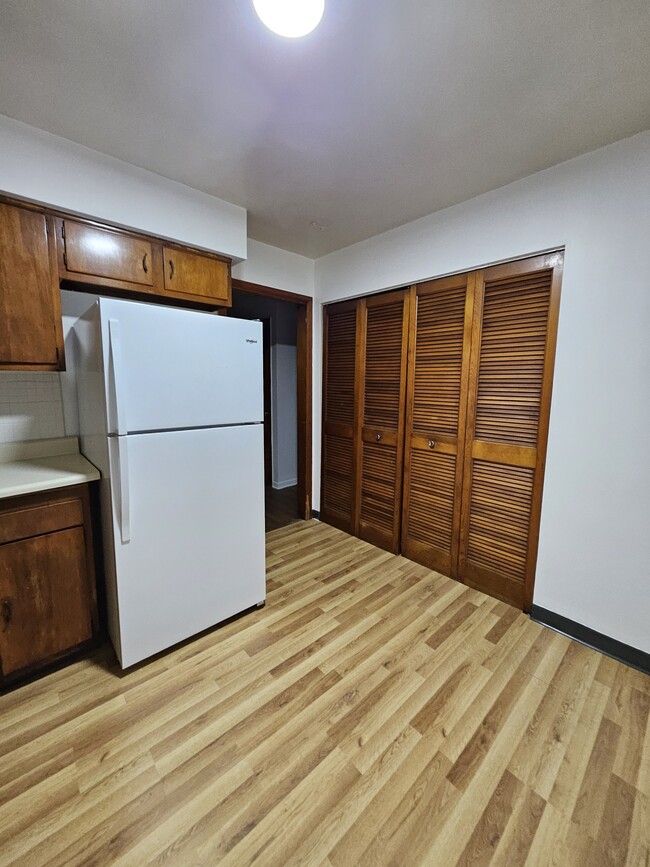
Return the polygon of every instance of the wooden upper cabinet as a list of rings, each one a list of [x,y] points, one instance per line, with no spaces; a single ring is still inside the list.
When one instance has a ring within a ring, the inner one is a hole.
[[[74,280],[98,278],[130,284],[136,284],[138,289],[146,291],[154,285],[154,254],[152,244],[148,240],[68,220],[60,221],[63,250],[63,277]]]
[[[51,218],[34,211],[0,203],[0,369],[64,370],[63,340],[56,256]]]
[[[164,246],[162,242],[115,229],[101,227],[60,217],[56,222],[60,277],[65,280],[104,290],[113,290],[115,294],[142,293],[199,304],[222,307],[231,305],[231,282],[229,261],[215,255],[203,254],[177,247]]]
[[[163,247],[164,275],[164,294],[186,300],[213,303],[220,306],[231,306],[231,294],[230,267],[227,261],[214,257],[169,247]]]

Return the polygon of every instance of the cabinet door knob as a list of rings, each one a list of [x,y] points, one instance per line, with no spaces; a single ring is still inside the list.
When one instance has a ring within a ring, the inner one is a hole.
[[[10,623],[12,619],[12,607],[10,598],[4,597],[0,602],[0,617],[2,621],[3,631]]]
[[[378,443],[381,439],[381,435],[382,434],[378,433],[376,435],[376,441],[378,441]]]
[[[430,439],[429,438],[428,443],[429,448],[433,449],[435,447],[436,443],[436,441],[432,439]]]
[[[143,270],[145,274],[148,273],[148,255],[145,251],[145,253],[143,257],[142,264]]]
[[[174,263],[172,259],[170,259],[169,262],[169,266],[170,270],[169,274],[170,280],[173,279],[174,275]]]

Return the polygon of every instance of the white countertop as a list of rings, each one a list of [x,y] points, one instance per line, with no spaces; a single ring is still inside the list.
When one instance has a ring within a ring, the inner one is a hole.
[[[100,479],[100,473],[90,462],[79,453],[78,441],[76,437],[66,437],[0,445],[0,498],[8,497],[85,483]]]

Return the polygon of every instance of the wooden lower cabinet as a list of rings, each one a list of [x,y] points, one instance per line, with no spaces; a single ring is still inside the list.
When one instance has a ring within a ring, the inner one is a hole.
[[[427,282],[402,290],[326,306],[324,343],[323,520],[528,611],[532,603],[551,395],[563,254],[557,252]]]
[[[0,501],[0,681],[11,680],[58,659],[90,642],[96,633],[97,618],[94,561],[88,487],[85,485]]]

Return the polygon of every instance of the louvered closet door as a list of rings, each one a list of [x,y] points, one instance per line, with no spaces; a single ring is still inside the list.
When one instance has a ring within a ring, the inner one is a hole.
[[[409,359],[402,552],[408,557],[448,575],[456,576],[462,480],[463,436],[465,421],[472,315],[472,296],[468,289],[468,274],[417,285],[415,310],[412,314]]]
[[[361,361],[363,383],[359,421],[359,433],[356,442],[359,472],[357,482],[357,525],[360,538],[393,552],[399,551],[403,458],[404,418],[403,408],[406,382],[408,327],[408,289],[363,299],[359,302]]]
[[[355,532],[355,507],[354,498],[355,488],[354,431],[356,418],[355,413],[355,373],[357,338],[357,301],[329,305],[324,308],[324,374],[321,517],[324,521],[351,533]]]
[[[465,583],[527,610],[532,599],[553,367],[562,257],[559,253],[491,268],[477,274],[473,330],[469,405],[461,526],[459,576]]]

